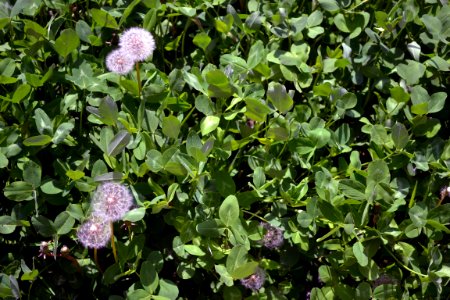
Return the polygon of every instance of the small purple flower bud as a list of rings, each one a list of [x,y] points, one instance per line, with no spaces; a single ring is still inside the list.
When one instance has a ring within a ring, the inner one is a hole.
[[[263,245],[269,249],[275,249],[279,248],[283,245],[284,241],[283,234],[283,230],[279,228],[273,226],[267,223],[261,223],[261,225],[266,231],[261,241]]]
[[[77,234],[78,239],[85,247],[90,248],[102,248],[106,246],[111,237],[111,228],[109,222],[106,222],[100,218],[96,217],[93,217],[81,225],[78,229]]]
[[[263,269],[262,269],[258,267],[255,272],[254,274],[250,275],[250,276],[240,280],[241,284],[245,287],[252,290],[252,291],[256,291],[260,290],[264,283],[266,275]]]
[[[132,57],[125,51],[119,48],[119,49],[114,50],[107,55],[106,60],[106,66],[109,71],[119,74],[124,75],[128,73],[133,70],[134,65],[134,61]]]
[[[132,27],[123,33],[119,40],[119,45],[123,50],[123,51],[131,56],[134,61],[143,61],[148,58],[152,54],[155,49],[155,43],[154,39],[152,35],[149,31],[138,27]]]
[[[125,185],[118,183],[110,182],[99,185],[97,189],[94,193],[92,200],[92,215],[96,216],[106,221],[116,221],[121,219],[130,209],[134,203],[133,197],[129,189]]]

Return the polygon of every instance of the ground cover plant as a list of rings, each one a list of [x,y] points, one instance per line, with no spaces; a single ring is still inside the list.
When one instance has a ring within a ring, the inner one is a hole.
[[[427,299],[449,298],[450,151],[448,106],[450,10],[446,0],[369,1],[365,0],[255,1],[69,0],[21,0],[0,2],[0,244],[0,299]]]

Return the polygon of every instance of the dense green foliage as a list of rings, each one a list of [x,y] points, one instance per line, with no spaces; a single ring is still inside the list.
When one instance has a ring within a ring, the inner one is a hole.
[[[135,0],[107,1],[20,0],[0,3],[0,175],[2,191],[0,213],[0,299],[201,299],[319,299],[446,299],[450,294],[449,202],[450,150],[447,88],[449,84],[450,9],[446,1],[428,0],[369,1],[365,0],[265,1],[189,1]],[[88,217],[91,197],[99,182],[116,181],[129,186],[137,205],[114,225],[115,248],[85,249],[77,238],[77,229]],[[105,58],[117,45],[119,37],[129,27],[142,27],[153,33],[157,50],[133,72],[123,76],[106,71]],[[267,248],[262,241],[272,226],[282,230],[284,244]],[[262,289],[246,289],[240,281],[254,273],[266,276]]]

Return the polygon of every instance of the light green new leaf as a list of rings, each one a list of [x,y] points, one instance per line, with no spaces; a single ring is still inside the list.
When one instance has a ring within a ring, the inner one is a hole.
[[[218,126],[220,122],[220,118],[216,116],[207,116],[202,120],[200,124],[201,132],[203,136],[215,130]]]
[[[364,248],[363,244],[359,241],[355,242],[352,247],[353,251],[353,252],[358,262],[358,264],[364,267],[368,265],[368,258],[366,254],[364,252]]]
[[[40,135],[36,136],[30,137],[24,140],[23,143],[26,146],[43,146],[48,144],[52,141],[52,137],[51,137],[47,135]]]

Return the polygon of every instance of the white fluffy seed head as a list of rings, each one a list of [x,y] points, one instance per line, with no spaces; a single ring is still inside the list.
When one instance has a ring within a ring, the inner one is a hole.
[[[124,75],[128,73],[133,70],[134,66],[134,62],[133,57],[126,52],[119,48],[110,52],[106,58],[106,65],[108,70],[115,73],[122,75]]]
[[[98,186],[97,190],[94,193],[92,199],[92,214],[99,217],[106,221],[115,221],[119,220],[130,210],[134,203],[134,200],[129,188],[122,184],[113,182],[107,182]]]
[[[143,61],[153,54],[156,46],[154,38],[150,32],[142,28],[136,27],[132,27],[123,33],[119,40],[119,45],[123,51],[130,55],[134,61]]]

